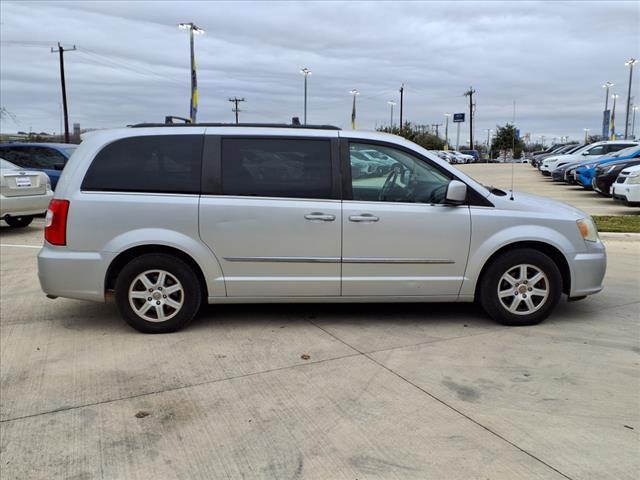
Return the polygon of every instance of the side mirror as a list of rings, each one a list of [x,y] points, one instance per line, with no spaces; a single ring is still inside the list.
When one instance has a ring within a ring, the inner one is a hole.
[[[445,199],[447,203],[456,204],[460,204],[465,202],[467,197],[467,188],[466,184],[457,180],[452,180],[448,183]]]
[[[586,156],[590,154],[588,153],[590,152],[586,151],[581,154],[584,156]]]

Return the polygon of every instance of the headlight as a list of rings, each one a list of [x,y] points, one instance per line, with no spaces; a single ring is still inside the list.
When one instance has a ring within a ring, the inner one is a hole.
[[[640,172],[637,172],[630,174],[627,176],[627,180],[626,183],[629,184],[640,184]]]
[[[585,241],[595,242],[598,241],[598,234],[596,226],[591,218],[586,218],[584,219],[580,219],[576,221],[578,229],[581,235]]]

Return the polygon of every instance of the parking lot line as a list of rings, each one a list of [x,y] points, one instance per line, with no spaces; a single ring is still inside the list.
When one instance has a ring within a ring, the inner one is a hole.
[[[6,244],[0,244],[0,247],[20,248],[24,248],[39,249],[43,247],[40,245],[26,245]]]

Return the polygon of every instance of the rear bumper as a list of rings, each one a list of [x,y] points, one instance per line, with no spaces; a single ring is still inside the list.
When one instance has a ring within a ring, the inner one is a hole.
[[[570,297],[576,297],[593,294],[597,293],[603,289],[603,281],[606,271],[606,267],[607,263],[605,247],[600,241],[592,245],[589,253],[579,253],[574,256],[571,266],[573,274]]]
[[[46,244],[38,255],[38,275],[42,290],[48,295],[52,296],[95,301],[105,301],[104,283],[107,269],[115,253],[107,256],[92,252],[80,252],[70,251],[65,247],[56,247]]]
[[[0,199],[0,217],[4,218],[6,216],[18,216],[37,215],[45,213],[53,195],[52,191],[47,193],[48,194],[28,196],[6,197],[3,195]]]

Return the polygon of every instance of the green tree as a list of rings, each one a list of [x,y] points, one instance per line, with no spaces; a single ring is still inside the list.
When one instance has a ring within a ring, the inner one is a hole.
[[[498,126],[497,129],[496,134],[493,139],[491,149],[494,156],[498,153],[506,157],[507,154],[510,150],[513,154],[513,158],[520,158],[525,146],[523,141],[516,137],[516,127],[512,124],[508,123],[504,126]]]
[[[445,142],[438,137],[425,131],[425,127],[416,125],[406,121],[402,129],[396,126],[392,127],[387,126],[376,129],[379,131],[398,135],[419,145],[428,150],[443,150]]]

